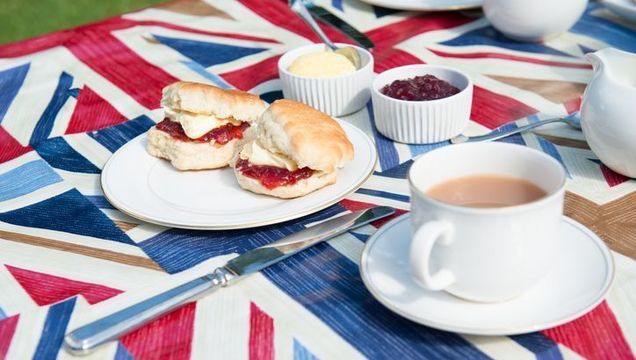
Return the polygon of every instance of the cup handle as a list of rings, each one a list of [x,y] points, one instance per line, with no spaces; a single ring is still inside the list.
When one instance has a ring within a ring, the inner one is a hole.
[[[436,273],[430,275],[429,268],[430,259],[433,246],[437,243],[444,245],[448,245],[452,243],[452,238],[454,233],[454,229],[451,223],[444,221],[434,220],[426,223],[417,229],[411,244],[410,253],[410,266],[412,275],[418,283],[431,290],[442,290],[448,287],[455,282],[455,276],[450,270],[443,268],[439,269]]]

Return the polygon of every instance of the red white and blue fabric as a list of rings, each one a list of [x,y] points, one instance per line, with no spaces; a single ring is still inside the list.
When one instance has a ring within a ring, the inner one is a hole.
[[[209,3],[187,0],[146,10],[0,47],[0,315],[0,359],[71,358],[61,347],[64,332],[97,317],[210,270],[234,256],[298,230],[314,222],[375,204],[387,204],[407,212],[409,196],[404,174],[415,156],[445,144],[409,145],[393,143],[376,132],[371,106],[345,118],[374,138],[380,160],[374,175],[357,191],[338,204],[301,219],[255,229],[228,231],[192,231],[167,228],[134,220],[110,206],[99,187],[100,170],[113,152],[162,118],[159,102],[161,88],[179,78],[253,91],[269,101],[282,97],[275,63],[284,51],[318,40],[302,21],[287,11],[286,2],[246,0]],[[614,250],[617,274],[614,287],[602,304],[579,320],[545,331],[512,337],[478,337],[443,332],[405,320],[386,309],[369,294],[359,277],[358,262],[365,241],[381,223],[375,223],[310,249],[226,289],[192,303],[98,350],[90,356],[102,359],[208,358],[293,359],[346,358],[541,358],[633,359],[636,342],[636,262]],[[480,133],[517,119],[517,126],[549,116],[577,116],[581,90],[591,76],[591,67],[582,59],[583,54],[609,45],[636,53],[636,29],[613,17],[597,3],[591,3],[580,21],[568,32],[546,43],[527,44],[510,41],[498,34],[478,12],[407,13],[374,7],[354,0],[335,0],[318,2],[369,36],[375,44],[376,72],[405,64],[428,63],[451,65],[469,73],[476,86],[469,133]],[[590,150],[580,146],[582,134],[560,127],[545,129],[545,136],[527,134],[503,140],[541,149],[563,163],[569,174],[568,191],[598,207],[636,193],[636,181],[619,176],[602,165]],[[336,41],[351,42],[333,28],[323,26],[328,35]],[[636,212],[634,201],[620,206]]]

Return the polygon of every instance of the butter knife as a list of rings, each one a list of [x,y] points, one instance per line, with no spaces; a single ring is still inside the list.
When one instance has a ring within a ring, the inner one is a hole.
[[[313,2],[303,2],[309,11],[311,13],[322,21],[334,27],[356,42],[359,46],[368,50],[374,48],[374,43],[364,34],[343,20],[322,7],[314,4]]]
[[[70,353],[79,355],[87,353],[96,347],[130,332],[168,312],[177,308],[196,296],[209,291],[213,291],[231,284],[240,278],[259,271],[286,258],[314,245],[348,231],[393,214],[395,209],[385,206],[380,206],[355,212],[328,220],[290,235],[270,244],[249,251],[227,262],[224,266],[217,268],[212,272],[142,301],[76,329],[66,335],[64,339],[64,346]]]

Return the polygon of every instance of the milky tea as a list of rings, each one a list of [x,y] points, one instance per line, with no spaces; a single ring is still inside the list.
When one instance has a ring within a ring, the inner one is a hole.
[[[427,191],[428,195],[435,199],[446,203],[468,207],[485,208],[505,207],[523,204],[535,201],[547,195],[546,191],[534,184],[526,180],[514,177],[498,175],[472,175],[448,180],[434,186]]]

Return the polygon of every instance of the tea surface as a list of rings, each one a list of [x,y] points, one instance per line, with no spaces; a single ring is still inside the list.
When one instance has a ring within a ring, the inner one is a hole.
[[[531,182],[523,179],[513,177],[496,175],[473,175],[449,180],[443,182],[434,186],[427,191],[428,195],[437,200],[456,205],[483,208],[504,207],[518,205],[535,201],[547,195],[545,191]]]

